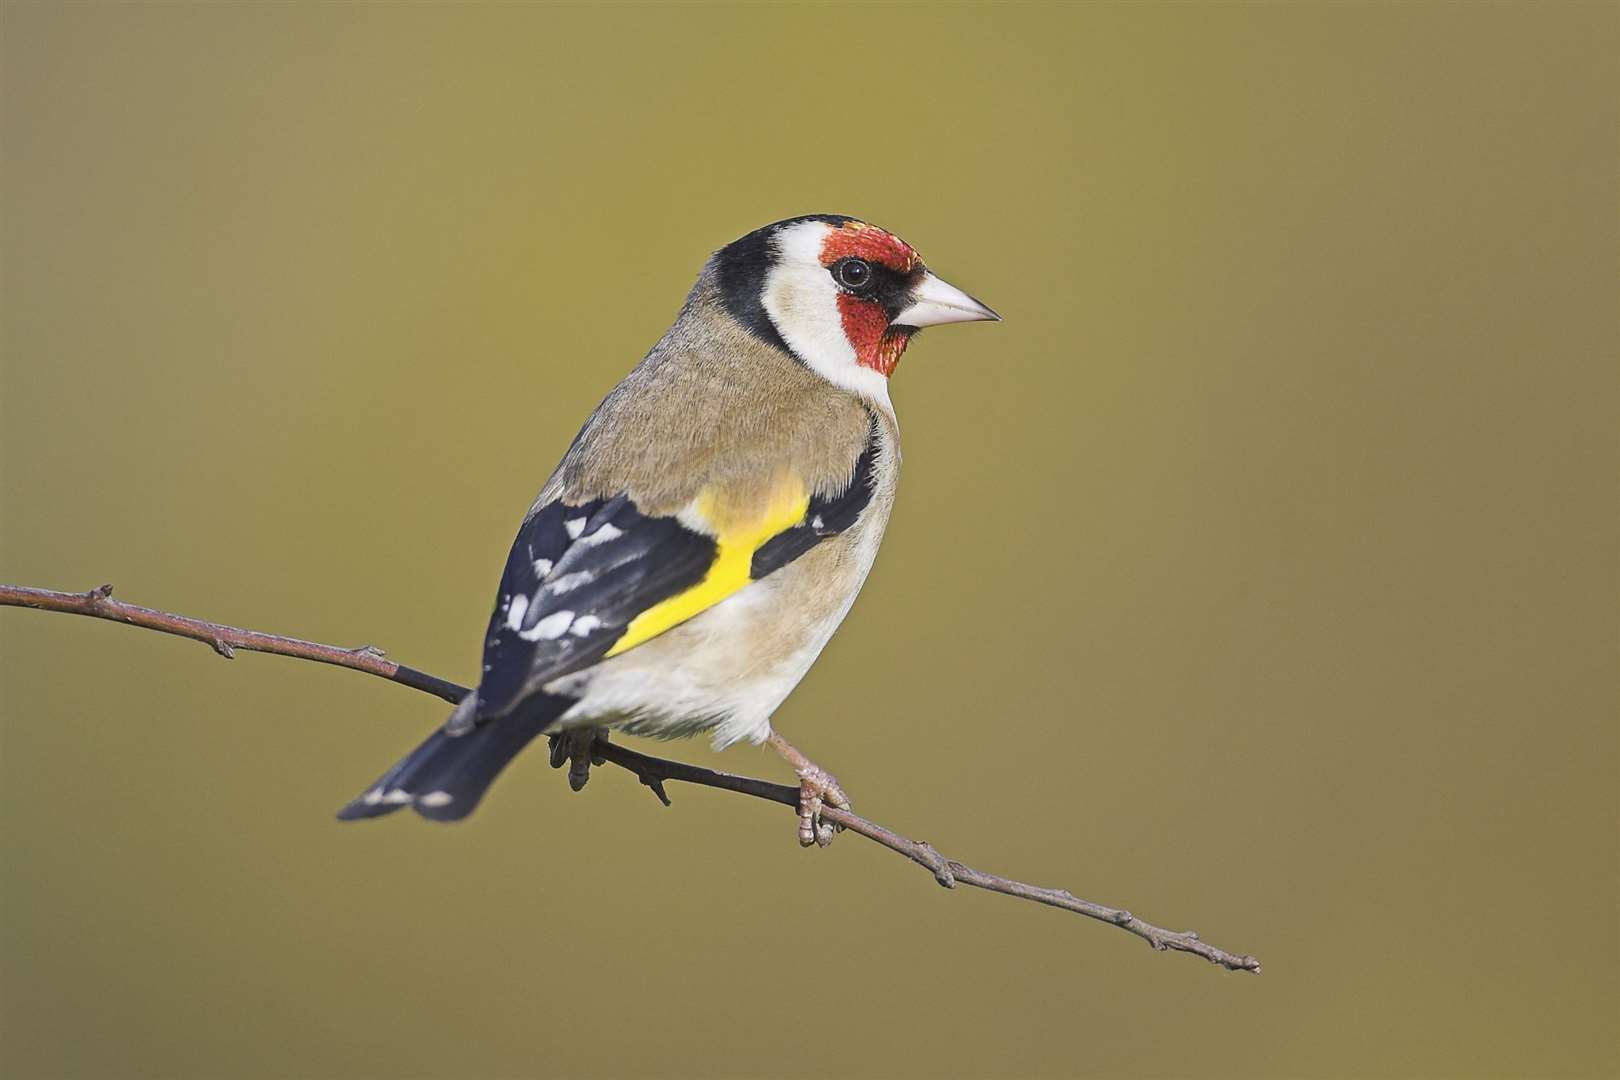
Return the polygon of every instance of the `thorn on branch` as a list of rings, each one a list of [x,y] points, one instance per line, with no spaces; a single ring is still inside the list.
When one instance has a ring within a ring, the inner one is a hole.
[[[234,659],[236,654],[234,648],[226,641],[217,637],[213,637],[209,642],[212,648],[222,657],[228,659]]]
[[[673,804],[665,791],[663,780],[658,777],[643,773],[638,773],[640,782],[651,789],[653,793],[666,808]]]
[[[112,584],[108,583],[91,590],[84,594],[86,599],[93,604],[102,600],[109,598],[113,592],[114,588]]]
[[[366,644],[350,650],[351,653],[357,656],[369,658],[382,659],[386,657],[385,650],[380,647],[373,644]]]

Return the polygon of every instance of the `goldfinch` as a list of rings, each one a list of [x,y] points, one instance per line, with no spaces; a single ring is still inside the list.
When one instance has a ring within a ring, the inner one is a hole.
[[[553,765],[567,759],[575,789],[587,779],[593,741],[611,730],[666,739],[709,731],[717,750],[740,740],[771,743],[800,777],[799,841],[826,844],[833,832],[819,821],[822,805],[850,805],[838,782],[773,730],[771,716],[808,670],[849,610],[873,563],[895,498],[901,448],[887,383],[917,329],[941,324],[1000,319],[990,308],[932,274],[912,247],[881,228],[841,215],[809,215],[767,225],[725,246],[707,261],[673,325],[588,419],[524,518],[507,560],[485,638],[481,681],[438,730],[339,812],[340,820],[371,818],[408,806],[431,821],[461,820],[473,810],[501,769],[536,736],[555,735]]]

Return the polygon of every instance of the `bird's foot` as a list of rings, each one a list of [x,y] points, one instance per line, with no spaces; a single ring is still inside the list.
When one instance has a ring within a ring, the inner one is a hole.
[[[588,782],[591,765],[603,765],[606,759],[597,747],[608,742],[608,732],[604,729],[585,728],[565,731],[551,737],[550,752],[550,766],[559,769],[566,763],[568,767],[568,782],[571,789],[577,792]]]
[[[800,780],[798,838],[801,846],[828,846],[841,827],[822,820],[822,811],[825,805],[845,811],[851,808],[850,800],[842,789],[836,777],[811,761],[780,735],[773,732],[768,740],[774,749],[792,765]]]
[[[823,805],[843,810],[851,809],[850,801],[833,775],[818,767],[813,766],[808,770],[800,772],[800,791],[798,837],[801,846],[808,847],[813,844],[823,847],[829,845],[835,835],[842,827],[821,820]]]

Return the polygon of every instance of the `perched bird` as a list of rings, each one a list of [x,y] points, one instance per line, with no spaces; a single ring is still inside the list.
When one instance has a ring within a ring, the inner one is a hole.
[[[901,452],[887,382],[918,328],[999,317],[990,308],[932,274],[912,247],[887,231],[841,215],[810,215],[770,224],[727,245],[709,258],[672,327],[588,419],[531,506],[511,547],[485,638],[481,681],[437,731],[338,813],[343,820],[380,816],[407,806],[431,821],[459,820],[471,812],[501,769],[537,735],[554,735],[553,765],[568,761],[575,789],[587,780],[593,742],[611,730],[666,739],[710,731],[717,749],[744,739],[771,743],[800,777],[799,842],[826,844],[833,832],[819,820],[822,805],[850,805],[836,780],[773,730],[772,714],[806,673],[850,608],[873,563],[895,496]]]

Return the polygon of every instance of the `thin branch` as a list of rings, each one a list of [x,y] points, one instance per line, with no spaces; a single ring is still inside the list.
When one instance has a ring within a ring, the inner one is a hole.
[[[362,671],[457,703],[469,689],[387,659],[382,650],[370,645],[349,649],[228,626],[114,600],[110,584],[81,594],[0,584],[0,606],[26,607],[105,619],[197,640],[208,645],[222,657],[233,658],[238,649],[295,657]],[[823,819],[879,843],[928,869],[938,883],[947,888],[963,884],[1059,908],[1116,926],[1147,941],[1154,949],[1187,952],[1230,970],[1260,972],[1261,966],[1253,956],[1232,954],[1203,942],[1194,931],[1174,932],[1149,924],[1125,911],[1078,898],[1065,890],[1043,888],[980,871],[945,857],[927,843],[910,839],[848,811],[827,807],[822,810]],[[799,788],[721,772],[642,754],[618,744],[597,742],[592,753],[635,774],[667,806],[666,782],[677,781],[730,791],[786,805],[798,811]]]

